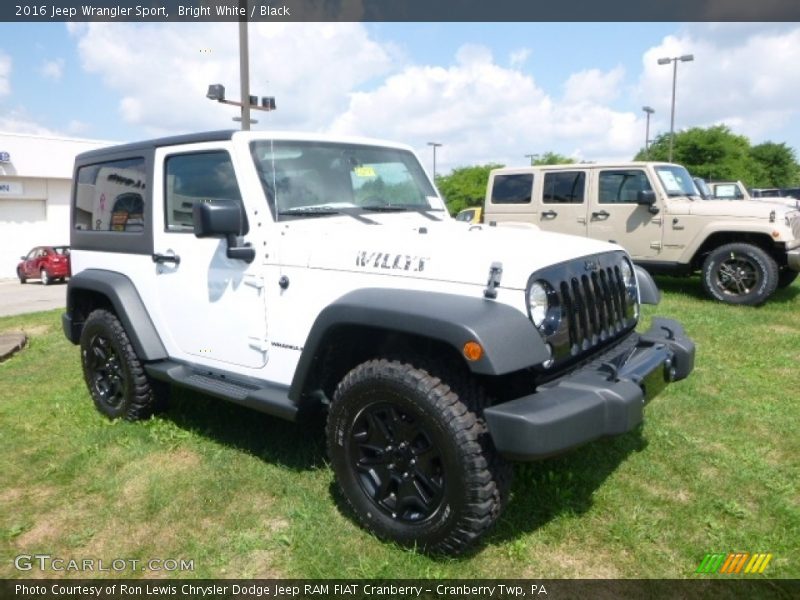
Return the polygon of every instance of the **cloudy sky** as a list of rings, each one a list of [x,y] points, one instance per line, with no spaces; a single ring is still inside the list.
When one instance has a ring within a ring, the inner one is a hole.
[[[585,160],[629,159],[644,145],[644,104],[655,108],[650,132],[668,132],[672,68],[656,64],[659,57],[694,53],[695,61],[678,65],[676,129],[722,123],[756,143],[767,140],[785,142],[800,152],[800,24],[552,23],[256,23],[250,24],[251,93],[276,96],[278,111],[255,114],[260,123],[253,128],[329,132],[393,139],[413,145],[427,165],[430,159],[429,140],[444,144],[437,153],[437,171],[486,162],[522,165],[526,154],[555,151]],[[231,98],[239,98],[238,25],[234,23],[168,23],[22,24],[0,23],[0,130],[121,141],[168,134],[235,127],[236,108],[211,102],[204,97],[209,83],[224,83]]]

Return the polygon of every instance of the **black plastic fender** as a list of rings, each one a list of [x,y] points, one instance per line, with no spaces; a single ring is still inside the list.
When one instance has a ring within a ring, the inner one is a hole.
[[[643,304],[648,304],[657,305],[660,301],[660,292],[655,282],[650,274],[642,267],[638,265],[634,265],[634,270],[639,289],[640,299]]]
[[[79,343],[83,323],[76,322],[74,318],[77,300],[82,290],[98,293],[108,298],[132,343],[138,357],[143,361],[167,359],[167,352],[133,283],[127,276],[119,272],[97,269],[87,269],[75,275],[69,279],[67,290],[67,310],[62,319],[67,337],[74,343]]]
[[[306,379],[313,370],[327,336],[341,326],[364,326],[428,338],[446,343],[461,355],[464,344],[470,341],[478,342],[483,348],[483,356],[477,361],[464,361],[473,373],[489,375],[501,375],[542,363],[550,357],[542,337],[524,313],[510,306],[481,297],[467,297],[459,295],[409,290],[366,288],[347,293],[322,310],[311,329],[296,369],[289,393],[291,399],[298,400],[302,394]]]

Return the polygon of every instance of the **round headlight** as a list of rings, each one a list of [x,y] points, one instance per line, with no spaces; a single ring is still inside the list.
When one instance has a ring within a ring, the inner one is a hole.
[[[621,272],[623,283],[626,289],[630,290],[631,288],[635,288],[636,284],[635,276],[632,267],[630,263],[627,259],[623,259],[621,266]]]
[[[540,281],[534,281],[531,285],[528,291],[528,305],[530,313],[530,317],[534,325],[539,328],[543,325],[547,316],[549,309],[549,302],[547,290],[544,283]]]

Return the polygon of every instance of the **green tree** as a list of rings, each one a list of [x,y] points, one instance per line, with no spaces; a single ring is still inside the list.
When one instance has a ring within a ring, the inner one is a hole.
[[[462,209],[473,206],[483,206],[490,170],[504,166],[499,164],[487,164],[483,165],[456,168],[447,175],[436,177],[436,183],[439,190],[444,197],[447,206],[451,214],[455,215]]]
[[[693,128],[675,133],[673,156],[673,162],[683,165],[694,175],[709,180],[740,180],[750,187],[773,187],[786,186],[798,180],[800,169],[792,149],[781,143],[768,142],[752,147],[747,137],[735,134],[725,125],[717,125],[706,128]],[[635,160],[647,160],[668,161],[670,135],[666,133],[656,137],[646,154],[643,148],[635,155]]]
[[[749,184],[753,187],[789,187],[797,184],[800,179],[800,171],[794,150],[784,143],[766,142],[750,148],[750,157],[759,167],[759,177]]]
[[[550,151],[543,154],[538,158],[533,161],[533,165],[551,165],[577,163],[578,161],[573,158]]]

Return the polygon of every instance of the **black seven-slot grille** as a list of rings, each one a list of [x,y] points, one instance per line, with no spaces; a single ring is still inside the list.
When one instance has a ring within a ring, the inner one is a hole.
[[[544,328],[545,339],[551,346],[556,364],[583,357],[595,348],[619,337],[637,325],[633,299],[629,296],[623,281],[621,266],[624,259],[624,252],[616,251],[584,257],[555,265],[536,272],[531,276],[530,281],[546,281],[551,289],[551,305],[555,302]]]

